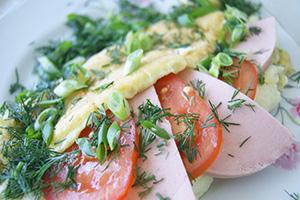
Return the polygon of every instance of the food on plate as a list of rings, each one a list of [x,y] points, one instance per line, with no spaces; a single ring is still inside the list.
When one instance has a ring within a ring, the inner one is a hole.
[[[198,199],[207,191],[215,178],[228,179],[251,175],[267,167],[288,151],[295,141],[293,134],[269,113],[277,106],[290,75],[294,72],[287,53],[276,46],[276,20],[272,17],[250,22],[249,17],[259,12],[258,5],[242,0],[237,3],[225,0],[215,1],[191,1],[173,8],[168,14],[160,13],[152,7],[140,7],[125,0],[120,0],[120,11],[106,19],[95,20],[83,15],[69,14],[67,23],[74,31],[73,39],[57,42],[40,48],[35,70],[39,77],[39,84],[31,90],[18,82],[12,85],[11,92],[17,92],[14,102],[4,102],[1,108],[0,131],[1,164],[0,189],[2,199],[38,198],[47,199]],[[291,80],[297,81],[297,71]]]

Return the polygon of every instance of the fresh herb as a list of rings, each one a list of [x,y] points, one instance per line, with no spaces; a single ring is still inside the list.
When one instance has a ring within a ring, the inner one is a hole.
[[[250,26],[249,29],[250,35],[259,35],[261,32],[262,31],[260,27],[256,26]]]
[[[124,73],[126,76],[132,73],[137,70],[140,66],[142,57],[143,57],[143,49],[140,49],[136,50],[130,54],[128,56],[125,63],[124,68]]]
[[[120,45],[116,45],[116,46],[109,49],[108,51],[109,57],[110,55],[111,60],[110,64],[121,64],[123,61],[126,54],[122,51]]]
[[[217,10],[217,7],[209,1],[205,0],[192,0],[187,4],[181,5],[173,8],[173,9],[167,16],[167,18],[172,20],[176,22],[180,25],[190,27],[194,25],[194,20],[199,17],[203,16]]]
[[[222,105],[221,101],[217,106],[215,105],[209,100],[209,104],[214,115],[218,121],[226,130],[226,131],[230,132],[229,127],[232,126],[237,126],[241,124],[238,123],[227,121],[231,116],[231,114],[230,114],[223,118],[220,117],[218,113],[218,108]]]
[[[167,116],[170,116],[170,113],[166,112],[166,110],[162,109],[159,107],[155,105],[149,100],[147,100],[144,104],[140,105],[138,109],[139,110],[138,115],[138,120],[137,125],[138,125],[142,124],[140,123],[146,120],[150,122],[154,125],[156,126],[157,123]],[[145,160],[147,159],[147,155],[146,154],[150,149],[150,145],[154,142],[156,138],[156,134],[153,134],[152,131],[147,128],[143,128],[143,126],[139,128],[139,137],[138,144],[135,144],[136,148],[139,153],[139,156]],[[164,131],[163,130],[165,136],[165,129]]]
[[[236,98],[236,97],[239,93],[240,91],[239,90],[235,90],[232,97],[231,96],[231,100],[228,101],[228,106],[227,104],[228,109],[234,112],[237,109],[242,107],[246,101],[247,100]]]
[[[116,122],[113,122],[110,126],[107,132],[107,141],[109,145],[111,151],[113,151],[118,143],[119,141],[121,130],[119,126]],[[98,139],[99,141],[99,138]]]
[[[209,114],[211,115],[206,116],[205,121],[201,124],[201,128],[205,129],[204,128],[212,127],[216,127],[216,123],[215,122],[211,122],[211,120],[215,119],[214,118],[213,114]]]
[[[264,73],[261,67],[258,67],[259,71],[258,78],[259,84],[262,85],[266,82],[265,81]]]
[[[139,197],[142,198],[149,194],[152,190],[154,185],[159,183],[160,182],[164,180],[162,179],[160,179],[158,180],[155,175],[149,172],[144,171],[139,167],[137,165],[136,170],[136,176],[135,181],[133,185],[133,187],[139,186],[143,188],[143,191],[139,192]]]
[[[206,88],[205,87],[205,83],[203,81],[199,80],[193,80],[195,81],[191,81],[190,83],[195,90],[197,91],[199,96],[203,99],[204,99],[205,95]]]
[[[233,154],[227,153],[228,156],[234,158],[235,156]]]
[[[226,5],[228,5],[236,8],[247,14],[249,16],[254,14],[258,14],[260,12],[261,4],[255,3],[251,1],[247,0],[221,0],[222,8],[223,10],[226,9]]]
[[[165,197],[159,193],[156,193],[156,198],[157,196],[158,200],[172,200],[168,197]]]
[[[251,139],[251,136],[247,137],[239,146],[240,148],[244,146],[245,145],[247,141]]]
[[[12,94],[18,91],[21,91],[25,89],[26,88],[22,85],[20,83],[18,70],[16,68],[15,72],[16,82],[10,85],[10,89],[9,90],[10,94]]]
[[[91,91],[100,91],[101,92],[112,86],[114,83],[114,81],[106,83],[105,83],[99,86],[98,86]]]
[[[101,80],[105,78],[106,76],[106,75],[105,71],[94,69],[92,69],[90,70],[93,75],[97,77],[96,78],[97,80]]]
[[[156,41],[155,37],[153,40],[152,38],[149,34],[139,31],[138,32],[134,32],[130,31],[126,36],[124,43],[127,53],[128,54],[129,54],[139,49],[141,49],[145,52],[151,49]]]
[[[292,200],[300,200],[300,198],[299,193],[290,193],[286,190],[284,190],[286,194],[290,197],[291,197]]]
[[[92,145],[90,143],[88,138],[84,137],[76,139],[76,143],[83,154],[84,154],[91,157],[95,157],[96,155],[95,151],[92,149]]]
[[[167,149],[168,143],[168,142],[167,140],[162,140],[164,141],[160,141],[156,146],[158,151],[158,153],[153,154],[156,156],[162,155]],[[168,154],[167,152],[166,159],[168,155]]]
[[[293,81],[299,83],[300,83],[300,71],[296,71],[298,72],[293,73],[289,78]]]
[[[182,133],[177,133],[176,135],[176,139],[178,143],[178,145],[179,151],[183,153],[190,163],[191,163],[196,159],[198,154],[200,155],[200,153],[197,146],[195,142],[195,124],[199,121],[199,117],[198,115],[193,113],[188,113],[190,114],[183,115],[179,115],[175,116],[175,120],[177,124],[181,124],[183,123],[186,128]]]
[[[111,94],[108,101],[107,106],[114,115],[119,119],[123,121],[127,119],[128,116],[129,118],[130,112],[129,104],[128,102],[122,94],[116,90],[114,90]]]
[[[152,133],[161,138],[166,140],[170,139],[170,136],[166,130],[152,123],[151,121],[147,120],[140,120],[139,122],[143,128],[148,130]]]
[[[245,106],[249,107],[255,112],[254,108],[255,106],[255,105],[250,103],[246,103],[246,100],[244,99],[236,98],[237,96],[240,92],[239,90],[235,90],[232,97],[231,96],[231,100],[228,101],[228,106],[227,104],[228,109],[234,112],[236,109],[240,108],[245,105]]]
[[[50,172],[50,177],[54,177],[56,173],[58,173],[57,169],[61,169],[64,164],[71,162],[74,158],[76,152],[67,153],[61,154],[50,150],[42,140],[28,137],[24,132],[22,128],[10,127],[6,127],[11,139],[2,145],[1,153],[6,160],[6,165],[3,166],[0,176],[0,182],[7,180],[7,184],[3,192],[4,199],[14,199],[22,197],[26,194],[31,193],[38,197],[42,195],[42,191],[44,188],[49,186],[44,179],[45,174]],[[68,171],[67,177],[71,179],[66,180],[64,185],[67,187],[73,185],[74,181],[73,171]],[[72,184],[66,184],[70,182],[71,180]]]
[[[82,84],[75,80],[64,80],[58,85],[54,88],[54,92],[57,96],[65,98],[66,97],[70,95],[76,91],[83,89],[88,87],[88,85]]]

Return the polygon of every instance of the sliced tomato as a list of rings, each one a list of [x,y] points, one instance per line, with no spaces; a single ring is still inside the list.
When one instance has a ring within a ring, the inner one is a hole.
[[[252,99],[254,99],[256,94],[256,91],[258,83],[258,77],[259,77],[257,68],[254,64],[246,60],[241,63],[239,63],[237,59],[234,59],[234,64],[226,70],[224,71],[231,72],[229,71],[238,73],[237,74],[232,80],[232,86],[238,89]]]
[[[219,123],[213,114],[210,108],[207,104],[197,93],[192,87],[186,85],[177,75],[173,74],[169,74],[161,79],[155,84],[155,88],[162,106],[164,108],[169,108],[172,114],[183,114],[194,113],[199,115],[199,122],[195,126],[194,130],[195,140],[195,144],[197,149],[199,153],[192,162],[188,160],[183,152],[180,152],[186,169],[191,176],[195,178],[201,175],[210,166],[211,166],[216,159],[219,153],[221,148],[222,138],[222,129]],[[182,123],[178,124],[174,119],[175,118],[170,118],[169,120],[171,124],[173,133],[175,134],[183,131],[186,127]],[[203,124],[210,116],[214,117],[207,123],[215,123],[215,126],[211,126],[206,128],[201,128],[201,124]]]
[[[132,120],[129,122],[130,128],[122,131],[120,140],[121,142],[121,146],[116,157],[110,157],[107,162],[102,165],[101,166],[96,158],[91,158],[84,155],[79,155],[74,163],[74,166],[78,167],[76,174],[77,187],[75,190],[69,189],[64,190],[61,192],[55,193],[54,188],[47,188],[44,192],[44,196],[46,200],[77,200],[81,199],[90,200],[101,199],[105,200],[116,199],[116,200],[125,199],[134,181],[135,169],[137,157],[137,153],[135,150],[134,143],[138,139],[134,122]],[[62,182],[65,180],[67,172],[67,166],[64,166],[57,176],[51,181]],[[82,133],[81,137],[85,136],[89,133],[89,129],[87,127]],[[79,148],[73,146],[70,149]]]

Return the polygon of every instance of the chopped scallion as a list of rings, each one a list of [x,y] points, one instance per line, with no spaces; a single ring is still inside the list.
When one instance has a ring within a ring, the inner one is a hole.
[[[57,68],[47,56],[43,56],[38,58],[38,61],[40,65],[43,69],[48,75],[50,79],[57,77],[60,73],[59,69]]]
[[[116,91],[113,91],[108,101],[107,106],[116,117],[123,121],[130,115],[130,110],[128,102],[123,96],[122,94],[115,90]]]
[[[216,62],[218,65],[223,66],[229,66],[233,64],[233,60],[232,59],[228,54],[221,52],[219,53],[213,58],[214,62]]]
[[[163,139],[168,139],[166,140],[170,139],[170,135],[168,133],[165,129],[161,128],[150,121],[148,120],[144,120],[140,121],[140,123],[143,127],[144,128],[149,130],[154,134],[159,137]]]
[[[188,14],[184,14],[182,15],[177,18],[177,22],[181,25],[187,27],[192,27],[194,25],[194,21]]]
[[[66,97],[73,93],[74,92],[81,89],[85,88],[89,87],[88,86],[84,84],[80,84],[78,81],[74,80],[64,80],[54,89],[54,93],[60,97]]]
[[[80,138],[76,139],[76,143],[81,151],[86,155],[91,157],[95,157],[96,155],[96,154],[93,150],[91,144],[89,142],[88,138],[83,137],[85,138]]]
[[[107,140],[111,151],[113,151],[117,144],[120,137],[121,130],[119,126],[116,122],[113,122],[109,128],[107,134]]]
[[[141,49],[139,49],[135,51],[128,56],[126,62],[124,66],[124,74],[127,75],[128,75],[135,71],[139,68],[141,61],[141,59],[143,55],[143,50]]]

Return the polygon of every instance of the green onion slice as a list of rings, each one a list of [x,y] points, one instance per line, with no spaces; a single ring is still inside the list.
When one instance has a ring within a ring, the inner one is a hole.
[[[127,75],[128,75],[135,71],[139,68],[141,61],[141,59],[143,55],[143,50],[141,49],[139,49],[135,51],[128,56],[126,62],[124,66],[124,74]]]
[[[85,88],[89,87],[88,86],[84,84],[80,84],[78,81],[74,80],[63,80],[54,90],[54,92],[57,96],[62,97],[66,97],[68,96],[74,92],[81,89]]]
[[[144,127],[143,128],[147,129],[157,136],[163,139],[167,139],[166,140],[170,139],[170,135],[168,133],[165,129],[161,128],[150,121],[146,120],[142,120],[141,122],[140,120],[140,124]]]
[[[177,18],[177,22],[181,25],[187,27],[192,27],[194,25],[194,21],[188,14],[184,14],[182,15]]]
[[[54,127],[53,122],[49,121],[43,126],[42,131],[42,137],[47,146],[49,146],[52,140],[54,131]]]
[[[57,67],[53,64],[47,56],[41,56],[43,57],[39,57],[38,60],[39,63],[43,69],[49,76],[51,78],[53,78],[59,75],[60,73],[60,72]]]
[[[123,121],[127,119],[127,118],[130,114],[130,110],[128,102],[123,96],[122,94],[115,90],[114,90],[111,95],[109,99],[108,100],[107,106],[115,116],[119,119]]]
[[[105,121],[104,121],[101,125],[98,132],[98,145],[103,143],[103,144],[107,145],[108,144],[107,139],[108,126],[107,125]]]
[[[109,128],[107,134],[107,140],[111,151],[113,151],[117,144],[119,140],[120,136],[121,130],[119,126],[116,122],[113,122]]]
[[[209,70],[209,74],[213,76],[214,77],[218,78],[219,77],[219,73],[220,65],[214,61],[212,61],[211,66]]]
[[[213,60],[217,65],[222,66],[229,66],[233,64],[233,60],[232,59],[228,54],[221,52],[217,54],[213,59]]]
[[[108,149],[107,150],[107,145],[103,144],[98,144],[97,149],[97,157],[101,165],[102,164],[106,161],[106,160]]]
[[[56,108],[48,108],[44,110],[38,115],[38,116],[34,124],[34,129],[37,131],[41,129],[42,129],[43,126],[48,122],[54,123],[53,122],[56,118],[58,114],[58,112]]]
[[[125,46],[127,53],[128,54],[129,54],[139,49],[144,49],[142,50],[146,51],[150,50],[153,46],[153,42],[149,35],[145,33],[141,32],[135,32],[134,34],[131,30],[127,35],[125,41]]]
[[[248,29],[247,31],[247,26],[243,24],[240,24],[236,26],[235,27],[232,32],[231,35],[232,46],[233,46],[244,39],[246,37],[247,33]]]
[[[93,150],[91,144],[89,142],[88,138],[83,137],[85,138],[80,138],[76,139],[76,143],[81,151],[86,155],[91,157],[95,157],[96,155],[96,154]]]

